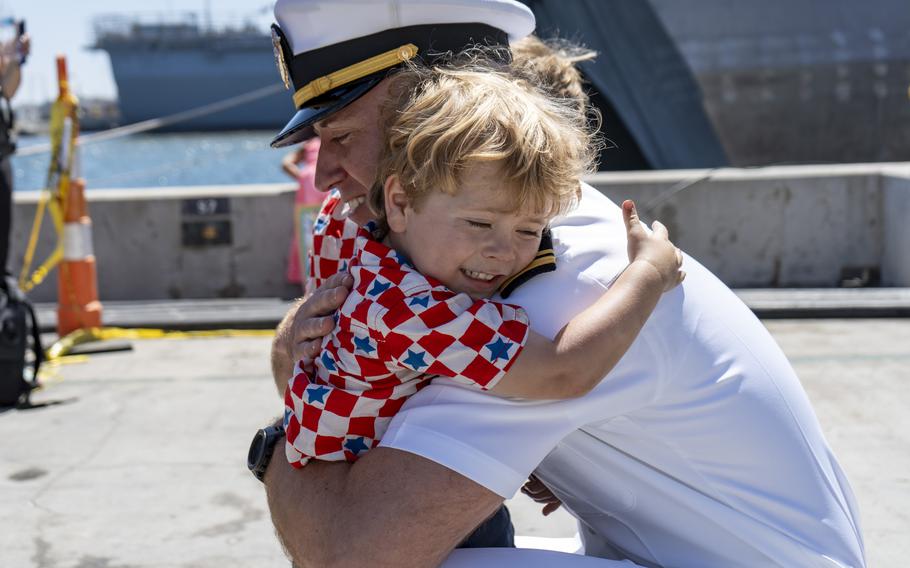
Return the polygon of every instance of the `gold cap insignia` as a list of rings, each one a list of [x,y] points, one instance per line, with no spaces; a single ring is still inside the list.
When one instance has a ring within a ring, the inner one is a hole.
[[[274,26],[271,30],[271,36],[274,55],[279,73],[281,79],[286,89],[291,89],[290,76],[281,43],[281,37],[277,29]]]

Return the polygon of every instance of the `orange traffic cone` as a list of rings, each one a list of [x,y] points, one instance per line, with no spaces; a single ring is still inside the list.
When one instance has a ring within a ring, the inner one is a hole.
[[[92,242],[92,224],[88,212],[84,193],[85,183],[83,179],[75,179],[70,183],[64,214],[64,253],[58,272],[58,318],[57,331],[60,338],[75,330],[101,326],[102,306],[98,298],[97,285],[96,264]]]

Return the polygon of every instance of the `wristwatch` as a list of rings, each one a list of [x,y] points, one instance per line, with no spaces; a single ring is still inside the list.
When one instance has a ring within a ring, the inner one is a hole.
[[[284,439],[285,431],[283,424],[277,424],[258,430],[251,443],[248,455],[248,467],[253,474],[258,480],[263,481],[263,479],[273,453],[276,443]]]

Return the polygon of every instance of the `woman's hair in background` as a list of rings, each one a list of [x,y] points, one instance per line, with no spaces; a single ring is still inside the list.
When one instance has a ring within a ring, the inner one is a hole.
[[[463,173],[474,164],[497,163],[507,189],[514,191],[515,208],[527,206],[549,216],[566,212],[576,201],[581,176],[594,170],[599,144],[596,121],[590,119],[580,75],[566,68],[574,65],[558,55],[548,55],[545,61],[532,53],[544,53],[537,44],[530,43],[521,48],[512,65],[501,63],[501,58],[490,57],[487,49],[479,47],[450,59],[444,66],[427,67],[411,64],[395,74],[383,115],[385,128],[384,148],[381,153],[376,183],[370,194],[370,204],[379,218],[383,218],[383,184],[390,175],[397,175],[411,202],[418,206],[422,197],[432,190],[454,193]]]
[[[594,51],[562,39],[550,39],[544,40],[532,35],[519,40],[511,45],[513,73],[526,79],[547,92],[551,97],[567,99],[574,102],[579,113],[587,115],[599,121],[596,109],[589,108],[589,98],[586,92],[583,78],[577,64],[581,62],[593,60],[598,54]]]

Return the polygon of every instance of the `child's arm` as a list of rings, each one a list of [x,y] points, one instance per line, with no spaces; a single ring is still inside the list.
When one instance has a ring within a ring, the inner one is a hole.
[[[570,321],[552,341],[536,333],[530,333],[526,344],[508,371],[491,390],[493,394],[534,399],[561,399],[581,396],[592,390],[615,365],[629,348],[650,315],[663,293],[673,288],[683,280],[685,273],[680,270],[682,259],[681,252],[669,241],[666,228],[658,222],[653,223],[653,233],[649,235],[640,223],[633,203],[627,200],[623,204],[623,214],[627,232],[630,264],[606,293],[595,303]]]

